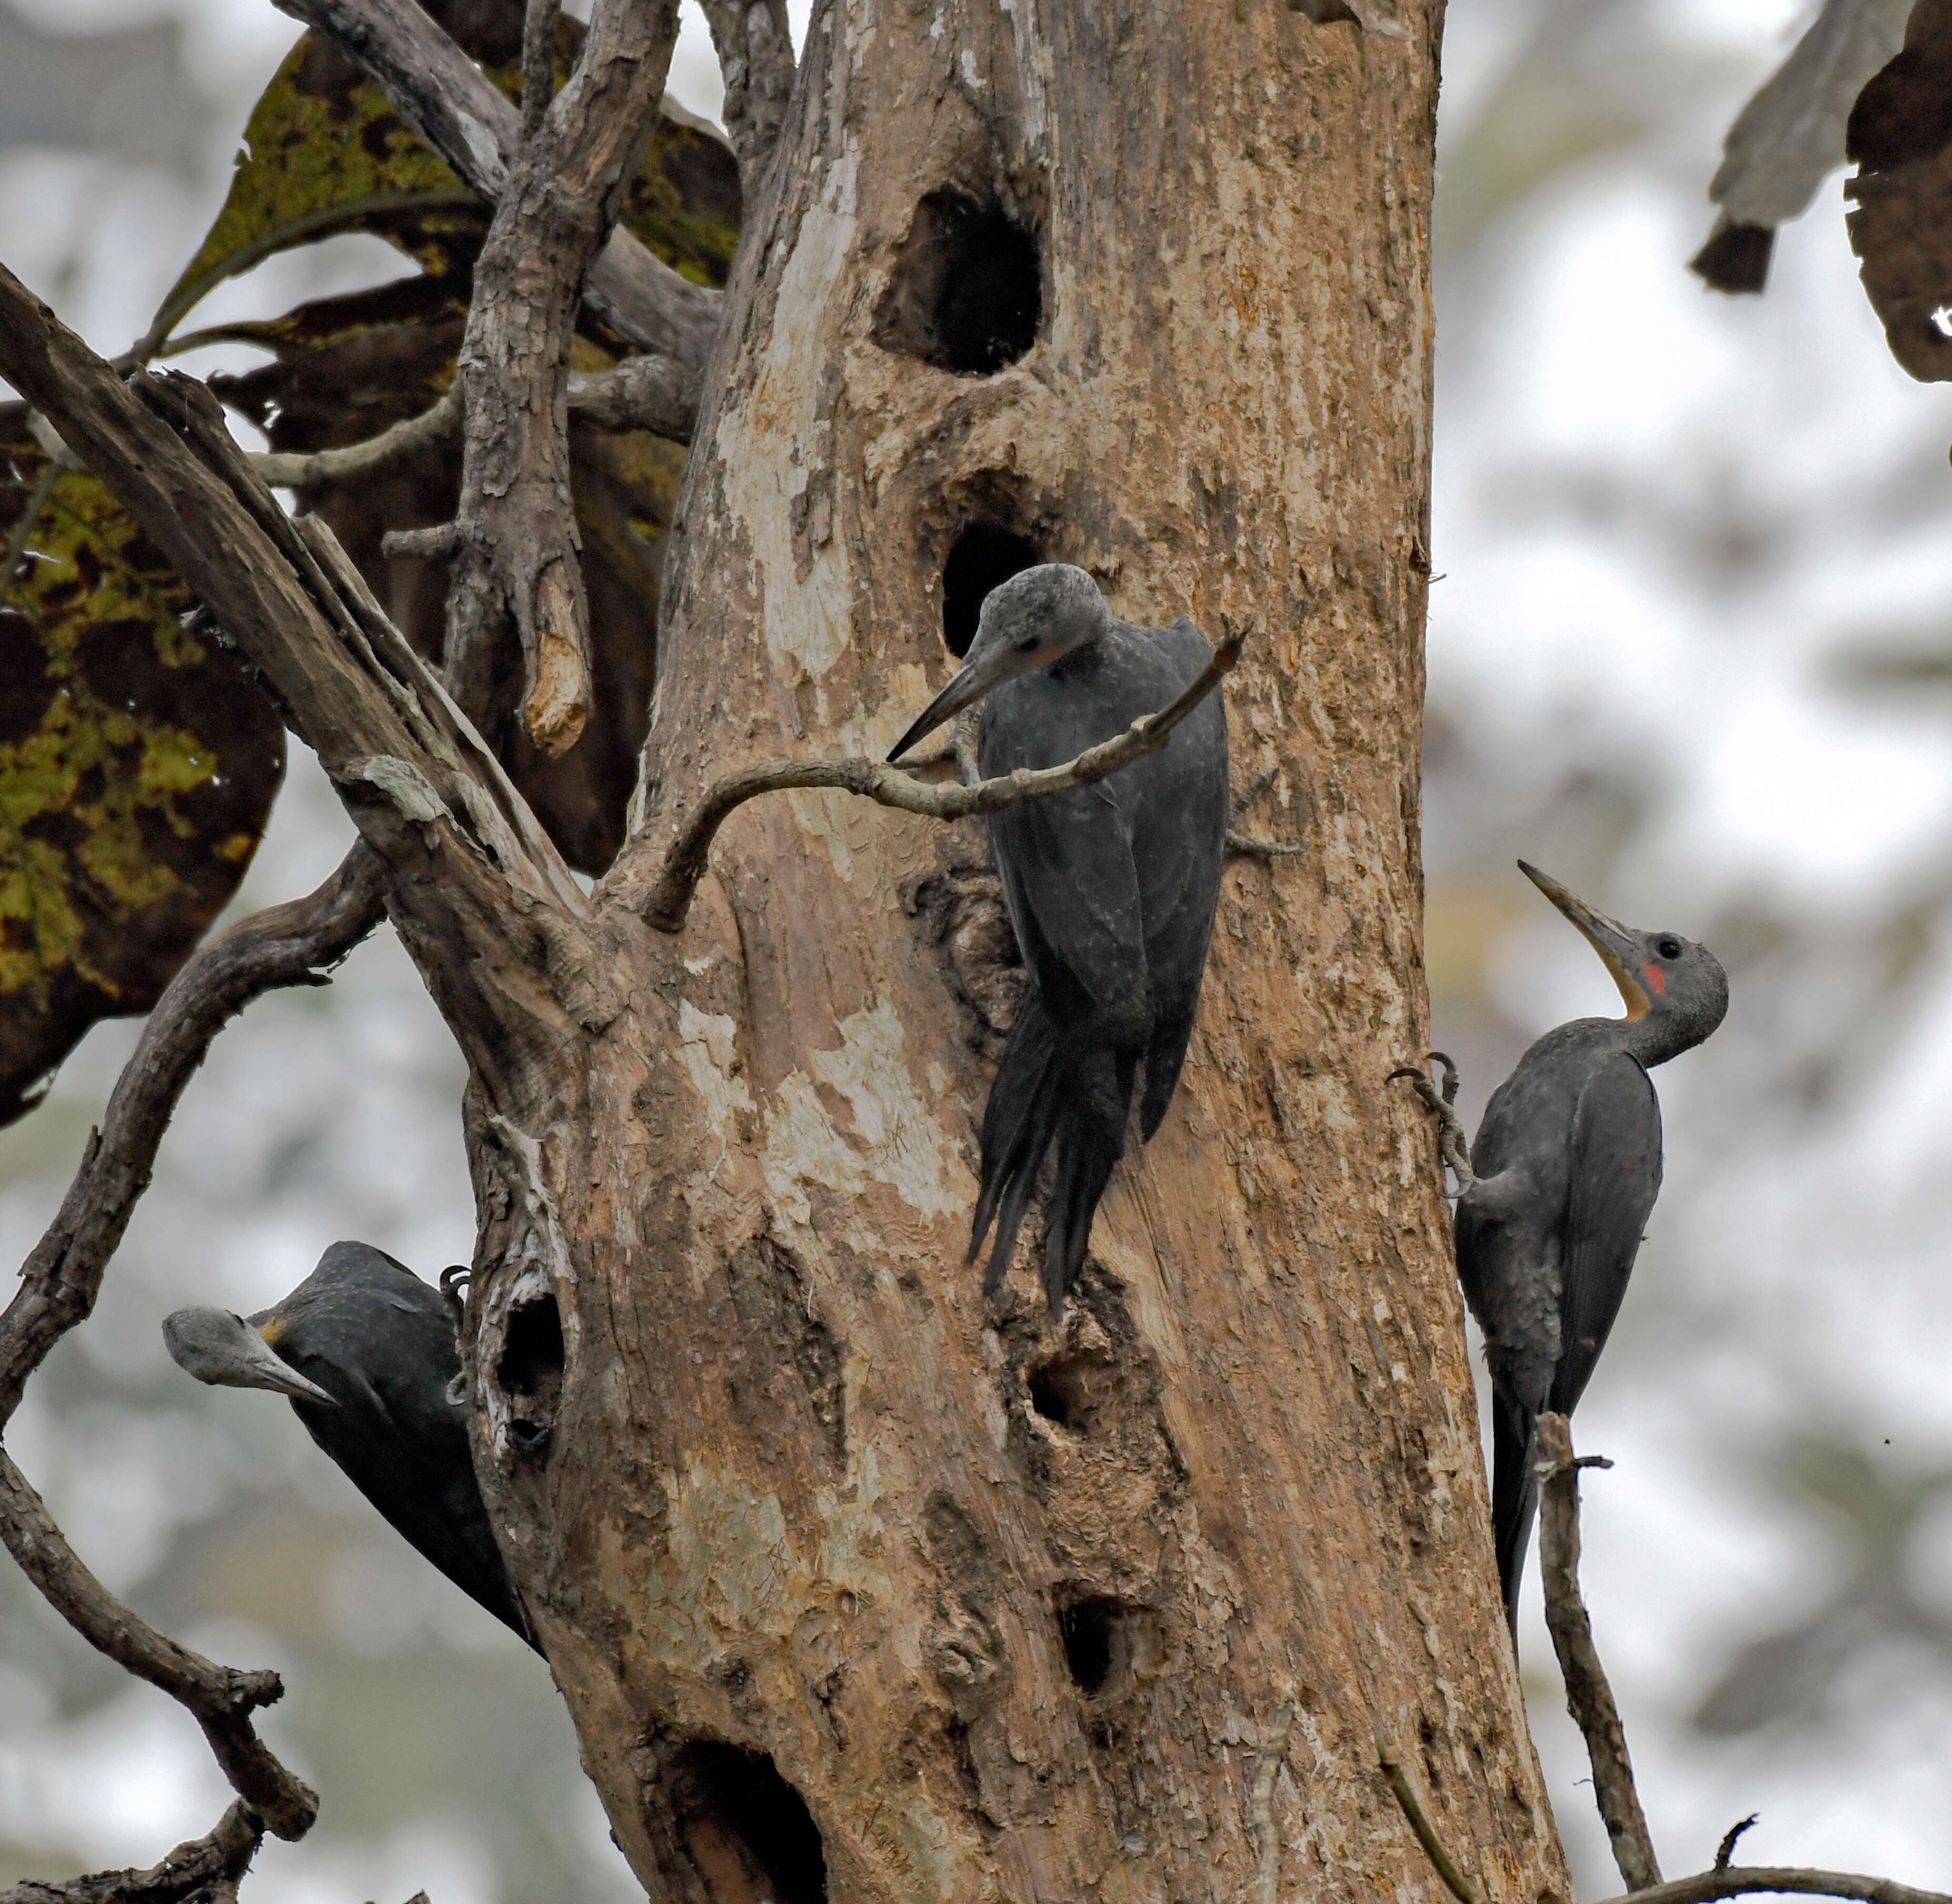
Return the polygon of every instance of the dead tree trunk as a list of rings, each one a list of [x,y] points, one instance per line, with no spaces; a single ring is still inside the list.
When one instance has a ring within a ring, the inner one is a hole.
[[[1431,330],[1427,245],[1437,22],[1419,6],[1400,40],[1278,6],[837,2],[818,13],[771,186],[754,204],[667,563],[658,692],[634,843],[600,891],[598,929],[550,945],[558,1019],[520,1051],[476,1040],[470,1124],[483,1220],[470,1325],[485,1481],[621,1844],[657,1896],[814,1898],[886,1899],[1431,1896],[1439,1889],[1377,1768],[1378,1733],[1411,1753],[1447,1843],[1501,1896],[1566,1894],[1497,1602],[1471,1388],[1426,1124],[1384,1081],[1424,1040],[1417,818]],[[980,838],[823,792],[751,803],[728,824],[687,929],[661,938],[627,912],[711,779],[760,758],[884,751],[950,665],[941,631],[1012,561],[1078,562],[1134,618],[1252,615],[1261,631],[1228,690],[1238,782],[1272,775],[1258,822],[1306,851],[1229,871],[1198,1032],[1177,1106],[1148,1151],[1130,1154],[1100,1213],[1080,1297],[1056,1329],[1021,1267],[994,1314],[963,1264],[976,1125],[1012,994],[1006,935]]]
[[[1417,821],[1431,322],[1427,268],[1437,21],[1420,2],[1401,33],[1363,31],[1340,0],[1268,4],[835,0],[818,15],[774,154],[780,9],[713,2],[715,27],[751,83],[734,95],[752,203],[724,307],[614,240],[586,286],[627,334],[696,366],[705,325],[719,327],[665,575],[657,698],[630,844],[588,900],[489,751],[318,525],[281,513],[194,382],[115,372],[0,271],[0,366],[164,550],[331,773],[380,869],[387,908],[465,1051],[480,1230],[464,1334],[483,1487],[625,1852],[660,1899],[887,1900],[1432,1897],[1439,1888],[1381,1765],[1425,1789],[1438,1837],[1489,1896],[1545,1902],[1568,1895],[1497,1603],[1471,1386],[1428,1124],[1388,1073],[1424,1044]],[[921,706],[989,583],[1039,557],[1081,563],[1134,619],[1252,618],[1259,630],[1228,687],[1237,781],[1299,853],[1233,866],[1179,1101],[1152,1145],[1121,1167],[1061,1327],[1021,1268],[993,1309],[964,1264],[976,1124],[1019,980],[981,835],[819,790],[755,800],[732,816],[683,929],[653,929],[661,859],[718,777],[758,760],[877,755]],[[353,49],[486,196],[622,173],[630,142],[602,117],[669,48],[670,10],[651,0],[599,0],[583,55],[535,138],[422,12],[393,0],[289,0]],[[93,1300],[101,1250],[30,1278],[23,1367]],[[503,365],[536,433],[562,409],[554,349],[538,328]]]

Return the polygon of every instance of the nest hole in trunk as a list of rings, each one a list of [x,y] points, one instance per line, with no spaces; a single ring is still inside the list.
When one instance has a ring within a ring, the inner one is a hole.
[[[993,521],[978,520],[968,524],[952,546],[942,573],[943,637],[951,653],[959,659],[966,655],[977,632],[983,602],[991,590],[1015,575],[1038,564],[1043,559],[1035,543],[1028,537]]]
[[[1036,236],[999,204],[984,202],[958,189],[944,189],[924,197],[898,257],[894,276],[877,312],[873,337],[879,346],[959,374],[988,375],[1024,356],[1035,342],[1043,314],[1040,258]]]
[[[496,1379],[508,1403],[510,1441],[522,1454],[536,1453],[546,1444],[553,1426],[562,1391],[566,1351],[559,1307],[552,1292],[519,1304],[510,1314],[502,1351],[496,1366]]]
[[[678,1749],[666,1771],[666,1795],[687,1854],[714,1898],[730,1904],[825,1904],[828,1893],[823,1841],[806,1802],[768,1755],[710,1739],[693,1739]]]

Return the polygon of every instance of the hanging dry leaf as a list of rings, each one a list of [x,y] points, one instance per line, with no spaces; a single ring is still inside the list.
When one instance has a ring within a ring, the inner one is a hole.
[[[54,478],[14,406],[8,485],[0,488],[0,539],[20,550],[0,613],[0,1123],[17,1116],[37,1100],[35,1088],[97,1019],[147,1011],[236,888],[258,842],[285,765],[283,728],[276,709],[239,663],[211,637],[186,633],[180,622],[192,600],[162,556],[93,478],[71,471]]]

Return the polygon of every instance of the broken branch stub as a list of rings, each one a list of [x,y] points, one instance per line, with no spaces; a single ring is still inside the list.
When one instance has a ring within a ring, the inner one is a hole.
[[[582,283],[614,217],[619,189],[633,168],[655,117],[677,28],[674,0],[599,0],[575,69],[515,159],[479,259],[458,366],[466,413],[456,559],[449,583],[447,650],[461,680],[478,676],[504,615],[515,621],[525,662],[523,719],[529,737],[548,755],[561,755],[576,744],[590,716],[593,665],[578,531],[571,489],[568,425],[568,355]],[[463,704],[481,712],[471,691]]]

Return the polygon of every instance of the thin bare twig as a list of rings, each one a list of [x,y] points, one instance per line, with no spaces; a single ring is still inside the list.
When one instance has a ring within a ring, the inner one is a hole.
[[[158,1633],[111,1595],[74,1554],[37,1494],[5,1451],[0,1448],[0,1539],[51,1605],[89,1643],[132,1674],[169,1694],[192,1713],[230,1784],[277,1836],[290,1840],[302,1837],[317,1815],[317,1796],[280,1763],[257,1736],[248,1715],[283,1696],[283,1683],[274,1671],[245,1672],[217,1665]]]
[[[1731,1865],[1735,1850],[1741,1838],[1759,1822],[1759,1814],[1753,1812],[1731,1825],[1719,1844],[1712,1868],[1716,1872],[1726,1871]]]
[[[308,453],[261,453],[251,455],[250,465],[268,487],[302,490],[361,481],[408,455],[436,445],[459,431],[462,412],[461,389],[456,382],[427,410],[396,423],[371,438],[355,443]]]
[[[1606,1901],[1606,1904],[1713,1904],[1713,1900],[1756,1894],[1800,1894],[1852,1900],[1857,1904],[1952,1904],[1952,1895],[1913,1887],[1888,1879],[1811,1868],[1732,1866],[1661,1884]]]
[[[570,374],[568,405],[571,417],[596,429],[610,432],[645,430],[680,443],[690,443],[702,391],[696,372],[669,357],[648,355],[630,358],[604,371]],[[258,452],[249,456],[250,465],[267,487],[303,490],[361,481],[400,459],[461,434],[463,409],[461,387],[458,381],[426,410],[358,443],[308,453]],[[452,523],[427,529],[389,532],[387,554],[451,554],[458,537]]]
[[[1550,1411],[1538,1417],[1535,1441],[1541,1484],[1540,1552],[1547,1621],[1564,1678],[1568,1708],[1584,1736],[1594,1774],[1595,1797],[1623,1881],[1631,1892],[1643,1890],[1662,1880],[1638,1796],[1616,1701],[1597,1651],[1577,1579],[1580,1549],[1577,1472],[1568,1418]]]
[[[275,0],[280,8],[330,38],[378,83],[394,105],[477,194],[493,204],[502,198],[521,139],[521,112],[414,0]],[[723,299],[721,293],[691,284],[622,228],[613,230],[583,280],[583,296],[615,330],[640,349],[669,355],[701,368],[712,350]]]
[[[523,722],[530,738],[548,754],[562,755],[580,739],[590,712],[593,671],[579,534],[571,496],[567,418],[568,358],[584,274],[605,238],[623,180],[634,167],[657,112],[677,26],[673,0],[597,0],[574,70],[516,154],[474,272],[471,305],[458,363],[466,416],[455,555],[448,581],[446,656],[460,703],[477,722],[486,716],[496,653],[510,624],[519,634],[524,659]]]
[[[92,1138],[61,1210],[21,1270],[21,1286],[0,1318],[0,1428],[12,1416],[25,1383],[59,1339],[92,1312],[105,1268],[149,1181],[155,1154],[179,1097],[222,1026],[247,1004],[272,988],[324,982],[322,975],[369,933],[381,915],[380,863],[364,844],[355,847],[333,876],[310,896],[254,914],[199,948],[177,972],[152,1013],[109,1100],[101,1132]]]
[[[687,820],[647,894],[632,906],[652,929],[671,933],[682,930],[692,898],[708,865],[710,846],[719,828],[740,805],[762,794],[780,791],[821,789],[850,793],[895,809],[946,822],[998,811],[1024,800],[1048,797],[1101,781],[1143,756],[1164,747],[1174,728],[1212,692],[1237,661],[1248,631],[1231,630],[1196,679],[1168,707],[1134,722],[1125,732],[1086,750],[1069,763],[1040,770],[1025,769],[971,784],[931,783],[896,767],[864,759],[768,763],[727,776],[712,787]]]
[[[208,1835],[180,1845],[159,1864],[146,1870],[126,1869],[99,1873],[61,1883],[27,1880],[0,1895],[0,1904],[179,1904],[181,1900],[234,1897],[236,1885],[247,1869],[262,1840],[264,1823],[242,1801],[233,1804]]]
[[[1406,1819],[1441,1880],[1460,1904],[1486,1904],[1484,1892],[1463,1873],[1443,1844],[1400,1757],[1392,1746],[1379,1734],[1375,1743],[1379,1762]]]

